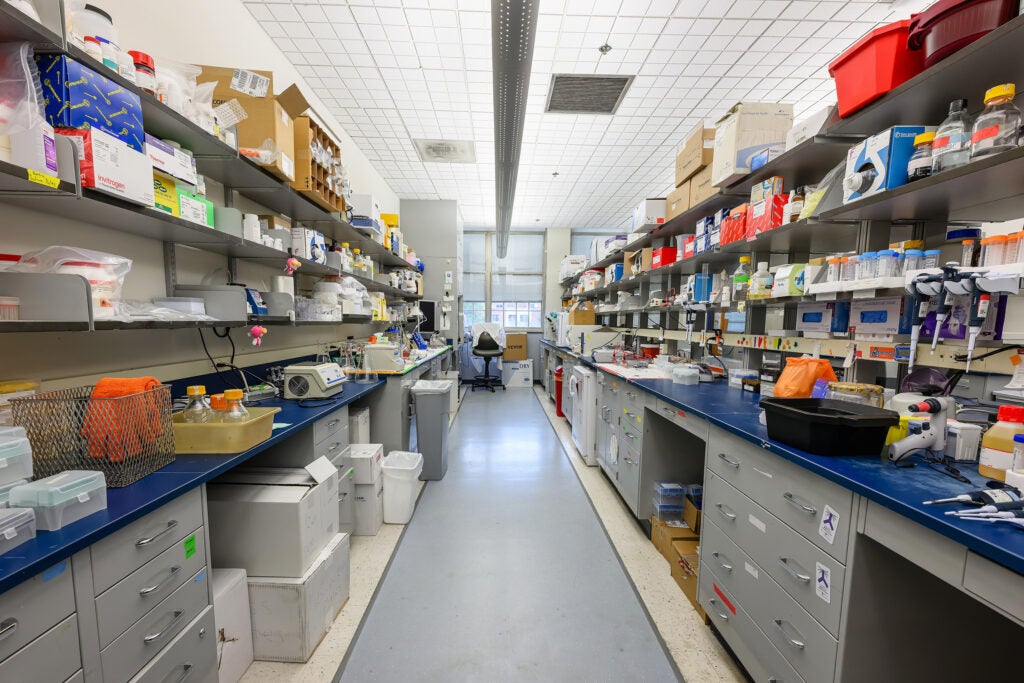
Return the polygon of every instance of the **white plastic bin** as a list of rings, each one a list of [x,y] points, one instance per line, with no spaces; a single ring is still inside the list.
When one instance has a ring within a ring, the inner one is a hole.
[[[1,485],[0,486],[0,509],[5,509],[9,507],[9,502],[10,492],[13,488],[30,483],[28,480],[23,479]]]
[[[0,510],[0,557],[1,555],[36,537],[36,519],[33,509],[15,508]]]
[[[391,451],[383,461],[382,466],[384,489],[384,522],[390,524],[408,524],[413,514],[419,487],[419,476],[423,469],[424,461],[422,454],[402,451]]]
[[[0,484],[5,484],[15,481],[26,479],[30,480],[33,476],[32,455],[32,449],[23,427],[14,427],[12,428],[0,428]]]
[[[29,507],[34,509],[38,530],[55,531],[90,514],[104,510],[107,506],[105,477],[103,472],[72,470],[16,487],[10,491],[9,504],[11,508]]]

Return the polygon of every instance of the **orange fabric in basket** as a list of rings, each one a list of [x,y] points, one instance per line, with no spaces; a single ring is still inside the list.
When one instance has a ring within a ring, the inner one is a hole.
[[[155,377],[134,378],[102,378],[94,387],[86,411],[81,433],[88,441],[90,457],[118,462],[138,455],[164,431],[159,402],[155,395],[132,400],[125,398],[159,388],[161,384]]]

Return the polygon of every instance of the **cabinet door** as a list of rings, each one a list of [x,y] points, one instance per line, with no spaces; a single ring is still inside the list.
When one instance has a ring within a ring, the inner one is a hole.
[[[626,425],[620,417],[617,434],[618,440],[618,479],[620,493],[634,515],[638,515],[639,501],[640,472],[642,451],[642,438],[631,425]]]

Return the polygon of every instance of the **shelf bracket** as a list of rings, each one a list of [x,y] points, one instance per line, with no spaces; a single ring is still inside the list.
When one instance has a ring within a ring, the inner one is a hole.
[[[177,283],[176,264],[176,245],[172,242],[165,241],[163,244],[163,254],[166,296],[170,297],[174,297]]]
[[[239,259],[236,257],[230,257],[228,260],[228,268],[230,277],[230,281],[233,283],[237,282],[238,278],[238,269]]]

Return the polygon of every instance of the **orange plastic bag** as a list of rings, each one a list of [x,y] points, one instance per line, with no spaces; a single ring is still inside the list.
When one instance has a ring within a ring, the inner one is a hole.
[[[811,358],[788,358],[784,369],[774,389],[774,398],[810,398],[816,380],[837,381],[837,377],[831,365],[827,360]]]

